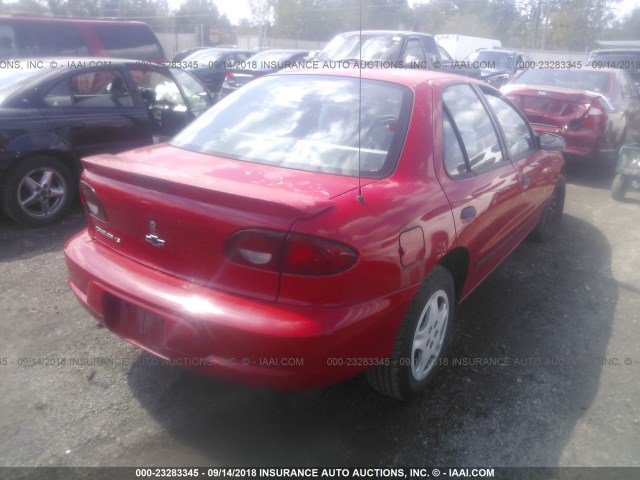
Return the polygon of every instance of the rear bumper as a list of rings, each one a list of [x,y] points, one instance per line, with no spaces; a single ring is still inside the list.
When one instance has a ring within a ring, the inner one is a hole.
[[[550,133],[558,135],[565,139],[566,145],[563,151],[564,155],[569,158],[592,163],[607,165],[613,165],[616,160],[616,149],[615,144],[607,140],[608,135],[588,130],[568,131],[558,127],[536,124],[532,125],[536,133]]]
[[[84,230],[65,245],[65,257],[69,272],[69,284],[79,300],[102,324],[127,341],[163,359],[221,379],[254,386],[281,389],[298,389],[318,387],[343,380],[369,368],[390,355],[396,331],[415,292],[413,288],[353,306],[329,307],[302,307],[263,302],[218,291],[147,268],[95,242]]]

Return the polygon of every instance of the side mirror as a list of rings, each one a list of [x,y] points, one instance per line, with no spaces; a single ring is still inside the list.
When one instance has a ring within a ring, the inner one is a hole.
[[[561,136],[553,134],[547,133],[541,133],[538,138],[540,148],[544,150],[560,151],[564,150],[565,146],[565,140]]]

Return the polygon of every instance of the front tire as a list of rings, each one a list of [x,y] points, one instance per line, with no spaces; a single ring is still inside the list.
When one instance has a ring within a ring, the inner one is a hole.
[[[34,156],[20,161],[8,174],[5,181],[3,191],[3,207],[7,215],[19,224],[26,226],[43,226],[57,222],[66,214],[75,196],[76,188],[73,176],[67,167],[58,159],[46,156]]]
[[[623,174],[619,173],[615,177],[612,184],[611,191],[612,198],[617,201],[623,201],[628,190],[631,182],[629,177]]]
[[[449,271],[440,266],[435,266],[429,275],[423,280],[410,305],[396,336],[392,354],[387,363],[379,365],[366,372],[367,380],[374,389],[386,395],[399,400],[406,400],[424,391],[437,372],[451,335],[455,306],[455,292],[453,279]]]

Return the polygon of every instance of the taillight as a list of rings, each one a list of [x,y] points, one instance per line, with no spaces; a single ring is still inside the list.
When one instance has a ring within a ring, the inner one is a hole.
[[[330,275],[342,272],[354,265],[357,259],[357,254],[349,247],[338,242],[305,235],[291,234],[261,230],[245,230],[235,234],[230,238],[225,247],[225,256],[235,263],[255,268],[286,274],[309,276]]]
[[[583,124],[583,128],[588,129],[603,129],[606,123],[607,116],[605,112],[605,108],[597,101],[594,101],[591,105],[584,120]]]
[[[103,206],[98,196],[93,187],[83,180],[80,183],[80,191],[81,201],[87,213],[92,216],[105,222],[107,222],[107,216]]]
[[[313,237],[293,234],[288,237],[283,262],[283,273],[302,275],[326,275],[337,274],[350,268],[356,262],[357,256],[353,250],[346,246],[336,242]]]
[[[607,120],[606,108],[597,100],[594,100],[590,105],[585,115],[579,119],[575,119],[568,123],[566,128],[569,130],[585,129],[590,130],[604,130]]]
[[[233,77],[233,73],[231,71],[227,71],[225,74],[225,80],[229,80]]]

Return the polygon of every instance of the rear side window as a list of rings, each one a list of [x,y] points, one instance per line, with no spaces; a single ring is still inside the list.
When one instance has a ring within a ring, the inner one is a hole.
[[[43,101],[50,107],[101,108],[132,107],[133,102],[124,80],[118,71],[97,71],[77,74],[69,77],[60,82],[50,89],[43,97]]]
[[[294,169],[350,176],[357,176],[359,171],[365,177],[380,178],[389,174],[396,164],[404,141],[410,113],[412,95],[409,89],[380,81],[362,80],[361,88],[357,78],[328,77],[309,75],[264,77],[243,87],[243,95],[227,97],[197,119],[173,139],[172,145],[191,150],[234,159]]]
[[[108,23],[94,25],[93,29],[110,57],[143,60],[158,61],[166,58],[157,39],[149,27],[143,24],[120,24]]]
[[[500,167],[511,162],[503,157],[500,143],[489,114],[483,105],[480,99],[470,85],[454,85],[446,89],[443,94],[443,103],[445,108],[444,141],[445,165],[449,174],[454,178],[470,174],[480,174]],[[459,163],[459,152],[464,152],[464,166]],[[455,142],[463,142],[457,147],[446,142]]]

